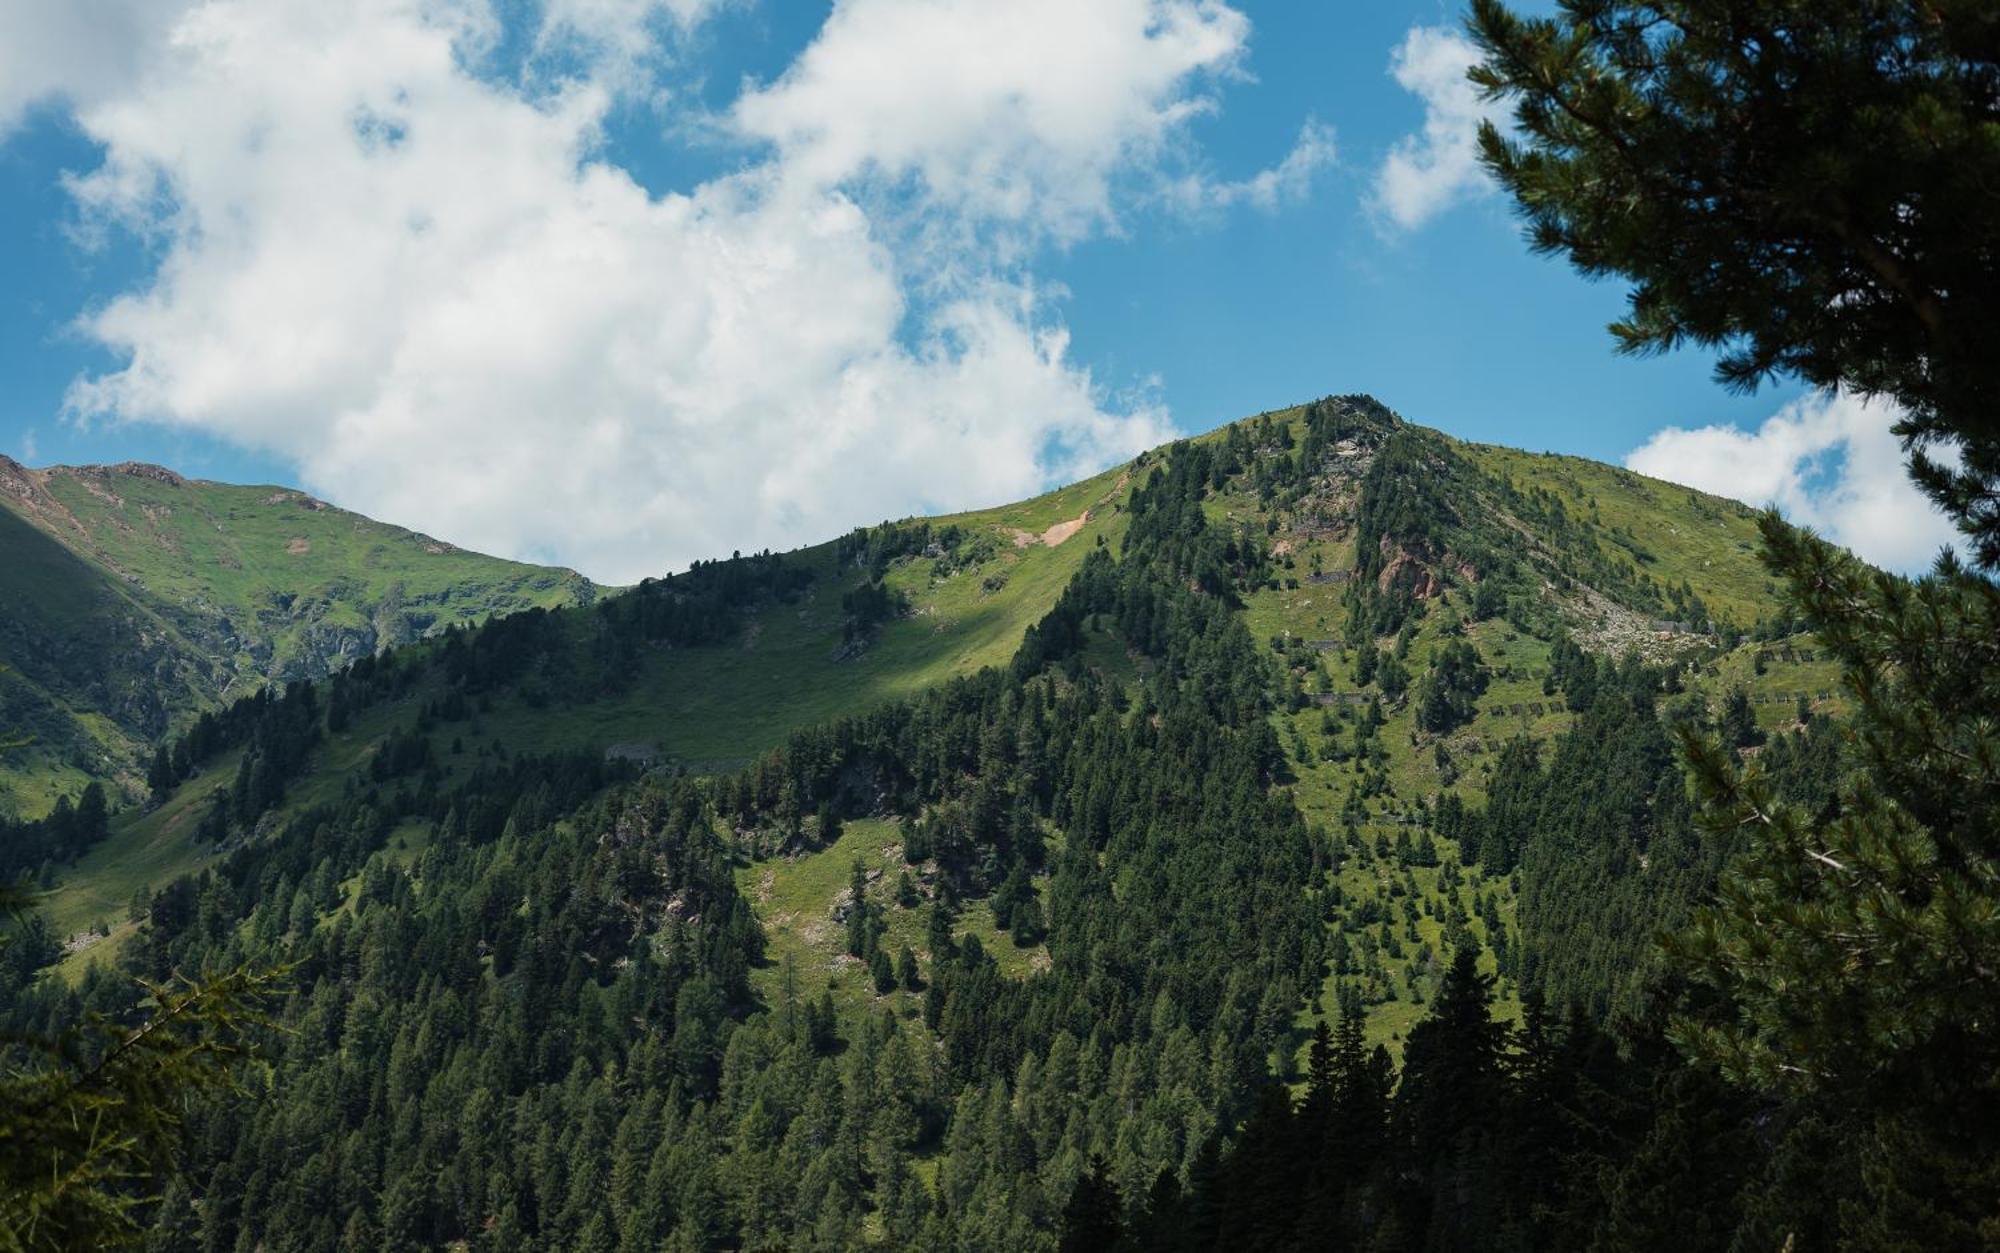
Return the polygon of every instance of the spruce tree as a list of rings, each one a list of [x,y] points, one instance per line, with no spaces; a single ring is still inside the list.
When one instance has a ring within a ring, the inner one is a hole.
[[[846,950],[850,956],[863,957],[869,952],[874,939],[869,904],[866,895],[866,873],[864,863],[857,856],[852,864],[845,926]]]
[[[1628,315],[1611,328],[1621,351],[1653,354],[1689,344],[1722,349],[1717,375],[1728,385],[1747,388],[1776,373],[1894,398],[1905,411],[1898,424],[1918,482],[1963,528],[1981,562],[2000,565],[2000,359],[1990,339],[2000,288],[2000,61],[1989,4],[1887,0],[1563,0],[1555,16],[1525,19],[1500,0],[1472,0],[1472,31],[1487,55],[1472,76],[1488,95],[1514,106],[1512,134],[1488,123],[1480,133],[1484,161],[1524,215],[1535,250],[1567,256],[1583,273],[1631,282]]]
[[[1469,1247],[1485,1229],[1498,1193],[1494,1175],[1496,1138],[1504,1108],[1505,1090],[1502,1062],[1507,1030],[1491,1017],[1492,977],[1478,974],[1476,949],[1459,947],[1426,1017],[1411,1029],[1393,1113],[1397,1147],[1407,1163],[1400,1187],[1403,1211],[1415,1227],[1417,1215],[1427,1210],[1433,1247]]]
[[[148,771],[147,779],[149,791],[155,801],[162,799],[171,791],[178,781],[172,766],[167,747],[163,744],[157,748]]]
[[[1101,1156],[1093,1156],[1086,1172],[1079,1178],[1062,1211],[1058,1248],[1061,1253],[1106,1253],[1117,1246],[1123,1234],[1121,1211],[1122,1205],[1116,1185],[1111,1181],[1107,1164]]]

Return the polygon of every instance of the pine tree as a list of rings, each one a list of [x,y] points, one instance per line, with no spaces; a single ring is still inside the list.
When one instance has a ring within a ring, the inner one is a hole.
[[[856,856],[851,871],[846,926],[846,948],[849,955],[859,958],[868,955],[874,939],[869,903],[866,896],[866,867],[860,858]]]
[[[1494,1175],[1494,1138],[1501,1121],[1505,1091],[1502,1068],[1505,1028],[1490,1017],[1492,977],[1478,974],[1474,948],[1459,947],[1425,1019],[1411,1029],[1393,1115],[1399,1150],[1408,1159],[1404,1207],[1414,1226],[1416,1213],[1429,1209],[1430,1242],[1438,1247],[1465,1247],[1490,1227],[1490,1208],[1497,1199]]]
[[[838,1047],[837,1014],[830,990],[824,990],[818,1000],[807,1008],[807,1036],[811,1050],[816,1054],[824,1056],[830,1054]]]
[[[1716,372],[1726,384],[1745,388],[1776,372],[1896,399],[1915,478],[1964,529],[1981,561],[2000,566],[2000,365],[1989,335],[2000,296],[2000,137],[1992,11],[1985,5],[1896,0],[1565,0],[1551,18],[1520,18],[1499,0],[1474,0],[1472,29],[1486,55],[1471,77],[1491,96],[1515,105],[1513,134],[1487,123],[1480,134],[1485,165],[1516,200],[1537,251],[1566,255],[1583,273],[1630,281],[1629,315],[1611,328],[1621,351],[1651,354],[1689,343],[1723,350]],[[1939,444],[1961,454],[1956,470],[1924,455]]]
[[[956,950],[953,913],[948,902],[941,898],[934,901],[928,913],[926,945],[930,954],[933,970],[954,957]]]
[[[1332,1071],[1332,1101],[1328,1129],[1332,1147],[1329,1152],[1337,1176],[1343,1178],[1361,1175],[1369,1163],[1378,1161],[1386,1145],[1390,1093],[1394,1083],[1394,1070],[1386,1050],[1380,1045],[1370,1051],[1366,1045],[1365,1012],[1357,998],[1344,1005],[1340,1025],[1333,1036]]]
[[[1061,1253],[1103,1253],[1116,1247],[1123,1236],[1122,1205],[1117,1188],[1110,1178],[1107,1164],[1101,1156],[1093,1156],[1085,1173],[1079,1177],[1062,1211],[1058,1247]]]
[[[156,801],[164,798],[178,782],[178,777],[174,772],[167,746],[163,744],[157,748],[148,771],[147,780],[150,794]]]
[[[98,1248],[137,1242],[142,1188],[172,1169],[188,1097],[228,1086],[234,1063],[249,1053],[255,1033],[270,1024],[261,1008],[276,988],[276,973],[239,970],[199,983],[180,982],[149,988],[142,1020],[131,1026],[96,1017],[66,1039],[44,1043],[46,1062],[0,1076],[0,1248]],[[0,887],[0,910],[19,911],[24,904]]]
[[[1014,907],[1011,919],[1011,932],[1014,944],[1024,947],[1032,945],[1040,941],[1044,934],[1045,926],[1042,908],[1039,899],[1030,888],[1027,896]]]
[[[1754,712],[1746,689],[1738,686],[1731,689],[1725,701],[1718,729],[1725,745],[1739,749],[1755,746],[1763,742],[1764,736],[1757,726]]]
[[[1303,1140],[1305,1128],[1295,1114],[1286,1085],[1268,1078],[1260,1089],[1256,1104],[1242,1127],[1240,1145],[1224,1167],[1223,1178],[1227,1199],[1220,1215],[1223,1248],[1276,1249],[1294,1224],[1293,1206],[1305,1187],[1310,1152]]]
[[[1690,730],[1683,743],[1708,803],[1703,822],[1719,835],[1746,839],[1746,849],[1675,951],[1688,968],[1723,996],[1678,1027],[1682,1044],[1739,1082],[1864,1109],[1884,1142],[1903,1145],[1872,1174],[1877,1206],[1928,1188],[1897,1170],[1902,1161],[1956,1177],[1955,1198],[1932,1228],[1946,1244],[1964,1238],[1981,1216],[2000,1208],[2000,1064],[2000,1024],[1990,1012],[2000,993],[2000,816],[2000,586],[1948,563],[1916,583],[1865,569],[1843,551],[1766,518],[1768,558],[1842,667],[1856,706],[1852,734],[1865,771],[1848,778],[1834,807],[1812,810],[1783,800],[1759,763],[1744,767]]]

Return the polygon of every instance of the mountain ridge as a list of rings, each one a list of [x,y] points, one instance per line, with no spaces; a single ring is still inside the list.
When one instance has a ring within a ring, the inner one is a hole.
[[[293,488],[203,481],[145,462],[32,468],[0,458],[0,524],[11,559],[0,573],[0,650],[12,667],[0,684],[0,712],[38,739],[35,748],[0,767],[16,808],[30,814],[46,809],[57,792],[95,775],[132,789],[141,760],[158,740],[194,716],[264,684],[321,677],[359,657],[461,623],[540,605],[589,602],[599,589],[573,571],[502,561],[343,510]]]
[[[192,480],[168,468],[143,462],[34,468],[0,460],[0,502],[80,559],[105,571],[142,603],[146,642],[180,635],[193,658],[167,686],[183,719],[195,705],[184,692],[190,683],[222,701],[256,684],[324,675],[365,654],[462,622],[539,605],[592,603],[607,592],[571,571],[480,557],[420,533],[343,511],[292,487]],[[1545,575],[1540,593],[1576,601],[1566,612],[1587,647],[1601,635],[1608,654],[1633,647],[1652,656],[1689,634],[1690,602],[1626,603],[1651,589],[1653,556],[1637,538],[1679,496],[1681,516],[1666,525],[1688,537],[1697,518],[1730,534],[1704,552],[1701,568],[1674,571],[1691,594],[1695,583],[1735,626],[1748,626],[1766,589],[1752,554],[1751,511],[1739,504],[1584,459],[1467,442],[1408,423],[1369,396],[1327,398],[1419,439],[1462,480],[1457,487],[1482,512],[1508,516],[1512,537],[1488,528],[1479,543],[1496,552],[1518,539]],[[881,626],[888,648],[928,654],[909,676],[848,640],[827,644],[829,652],[852,650],[856,670],[878,674],[880,694],[912,691],[935,676],[1002,661],[1033,612],[1002,571],[975,596],[931,579],[914,593],[912,620],[932,628],[933,641],[922,647],[899,620]],[[1071,545],[1119,537],[1118,511],[1137,471],[1164,454],[1154,449],[1096,476],[1012,505],[889,524],[979,527],[1009,557],[1062,551],[1042,541],[1060,536],[1066,570],[1081,556]],[[1315,541],[1311,512],[1340,519],[1360,488],[1357,481],[1311,498],[1295,484],[1287,533],[1270,535],[1279,560],[1364,567],[1379,589],[1415,579],[1405,590],[1425,601],[1465,576],[1470,556],[1426,550],[1451,536],[1419,535],[1412,550],[1386,530],[1374,555]],[[769,741],[779,725],[744,714],[742,704],[786,705],[740,656],[687,709],[709,729],[673,757],[701,761],[739,760]],[[410,563],[463,558],[479,563],[481,590],[457,606],[450,586],[352,578],[342,569],[312,594],[328,522],[371,533]],[[280,564],[248,598],[215,595],[215,571],[244,565],[242,546],[208,544],[211,567],[190,573],[197,538],[174,526],[176,503],[215,498],[205,517],[217,534],[254,512],[263,565]],[[1560,555],[1547,548],[1550,536],[1577,528],[1541,478],[1562,479],[1564,500],[1594,511],[1598,494],[1616,495],[1620,511],[1602,526],[1578,518],[1591,533]],[[1252,423],[1295,423],[1309,406],[1293,405],[1225,424],[1181,442],[1228,442]],[[744,652],[793,647],[792,670],[820,645],[766,621]],[[155,711],[119,719],[131,732],[124,756],[177,722]],[[643,717],[613,712],[626,744],[653,741]],[[809,614],[823,639],[845,616],[823,605]],[[792,552],[796,560],[823,565],[837,540]],[[1366,466],[1371,457],[1350,445],[1328,465]],[[1451,523],[1461,545],[1485,523],[1474,516]],[[1526,523],[1503,507],[1548,511]],[[1261,490],[1246,507],[1262,511],[1273,499]],[[1034,596],[1053,599],[1050,570]],[[961,642],[987,624],[983,645]],[[1604,579],[1624,580],[1609,596]],[[835,688],[855,686],[839,671]]]
[[[1462,779],[1476,791],[1502,735],[1551,739],[1568,723],[1544,680],[1550,639],[1565,632],[1608,657],[1634,650],[1659,662],[1713,655],[1726,679],[1762,691],[1804,670],[1764,671],[1734,641],[1767,597],[1748,507],[1583,459],[1468,443],[1409,423],[1368,397],[1332,397],[1231,422],[1025,502],[938,518],[889,522],[786,554],[715,562],[541,619],[516,618],[544,658],[480,703],[477,735],[514,753],[593,753],[647,766],[728,773],[804,729],[1007,663],[1093,552],[1124,543],[1132,494],[1182,448],[1211,448],[1221,469],[1203,508],[1216,524],[1269,551],[1270,570],[1236,610],[1288,674],[1282,730],[1301,759],[1299,793],[1309,818],[1338,825],[1353,802],[1320,784],[1322,721],[1386,699],[1386,735],[1408,738],[1358,776],[1342,754],[1332,777],[1409,801]],[[1495,666],[1491,689],[1470,701],[1469,721],[1440,735],[1416,726],[1413,687],[1420,653],[1463,635]],[[763,562],[793,571],[783,596],[753,591],[702,630],[605,648],[615,615],[708,604],[701,579]],[[417,693],[368,714],[333,740],[310,792],[324,795],[353,764],[386,749]],[[1151,664],[1104,639],[1084,649],[1089,665],[1130,679]],[[1353,423],[1353,438],[1316,449],[1306,436],[1314,422]],[[1816,670],[1782,693],[1787,703],[1802,690],[1823,703],[1831,682]],[[1387,659],[1384,677],[1356,672],[1369,639]],[[157,848],[161,821],[134,814],[135,840]],[[1672,533],[1698,557],[1639,542],[1637,535]],[[420,717],[441,762],[454,741]],[[83,915],[58,906],[66,924]]]
[[[1775,762],[1819,761],[1841,702],[1829,660],[1796,643],[1758,560],[1753,511],[1607,465],[1456,441],[1356,395],[1255,415],[1011,506],[863,527],[811,548],[718,559],[578,605],[524,608],[361,656],[317,682],[272,686],[204,714],[154,761],[149,801],[106,813],[89,799],[0,843],[13,873],[40,872],[45,937],[30,973],[35,996],[95,1003],[119,994],[110,970],[149,978],[226,953],[299,963],[274,1093],[392,1073],[404,1101],[461,1106],[463,1067],[368,1062],[389,1040],[442,1039],[491,1081],[499,1120],[632,1130],[639,1102],[664,1098],[728,1196],[780,1195],[766,1155],[816,1108],[862,1109],[879,1058],[909,1115],[825,1201],[871,1243],[948,1248],[920,1232],[980,1178],[1017,1178],[982,1130],[1014,1101],[1033,1123],[1032,1167],[1059,1198],[1094,1153],[1135,1196],[1165,1172],[1193,1180],[1206,1144],[1245,1118],[1266,1075],[1297,1084],[1329,1019],[1393,1066],[1454,979],[1481,978],[1503,1024],[1543,999],[1603,1021],[1635,1009],[1657,960],[1647,936],[1686,919],[1728,851],[1696,833],[1669,731],[1699,725]],[[267,1131],[211,1124],[190,1198],[254,1189],[296,1220],[303,1162],[342,1135],[396,1139],[340,1185],[365,1198],[409,1190],[376,1169],[416,1143],[357,1104],[312,1101],[295,1109],[320,1129],[242,1148]],[[525,1175],[503,1139],[474,1137],[444,1167],[529,1195],[551,1247],[572,1247],[587,1215],[565,1216],[570,1189]],[[509,1221],[494,1197],[446,1191],[382,1206],[449,1242]],[[1025,1184],[993,1220],[1011,1227],[987,1247],[1031,1247],[1051,1218]],[[110,576],[3,510],[0,521],[102,596]],[[232,1163],[269,1155],[267,1183],[245,1186]],[[261,500],[246,520],[327,516]],[[285,526],[255,531],[283,570]],[[755,1243],[777,1246],[788,1219],[766,1215]],[[625,1215],[655,1241],[676,1218]],[[284,1224],[246,1203],[244,1230]],[[1078,1116],[1040,1119],[1057,1099]]]

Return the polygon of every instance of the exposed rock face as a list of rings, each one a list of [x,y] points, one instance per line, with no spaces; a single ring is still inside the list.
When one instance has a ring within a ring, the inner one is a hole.
[[[1431,559],[1416,554],[1393,541],[1390,536],[1384,535],[1378,544],[1384,562],[1377,578],[1377,590],[1385,593],[1396,587],[1406,587],[1417,600],[1429,600],[1441,594],[1444,588]]]
[[[317,678],[340,670],[380,650],[384,645],[372,627],[346,627],[315,623],[297,637],[297,649],[272,669],[271,677],[278,682]]]
[[[10,457],[0,453],[0,492],[20,506],[26,506],[35,500],[40,490],[35,471],[29,469]]]

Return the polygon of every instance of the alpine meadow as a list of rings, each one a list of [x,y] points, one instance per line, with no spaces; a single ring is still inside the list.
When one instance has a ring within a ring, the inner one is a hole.
[[[42,242],[17,251],[22,298],[0,307],[0,363],[25,398],[1,409],[0,705],[0,1249],[1100,1253],[2000,1250],[2000,256],[2000,0],[1476,0],[1461,14],[1324,14],[1202,0],[846,0],[783,14],[763,0],[435,5],[369,0],[340,16],[289,0],[0,10],[0,210]],[[1289,154],[1238,178],[1238,99],[1313,101]],[[1217,425],[1184,416],[1245,389],[1273,407]],[[1794,398],[1754,431],[1726,416],[1760,388]],[[1419,130],[1369,129],[1415,94]],[[1328,34],[1370,71],[1319,67]]]

